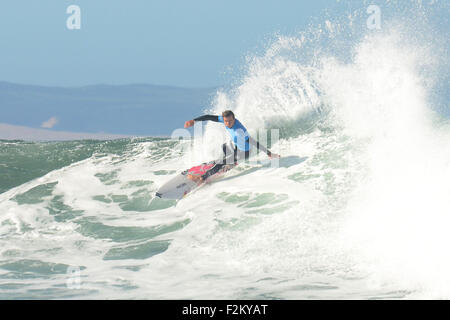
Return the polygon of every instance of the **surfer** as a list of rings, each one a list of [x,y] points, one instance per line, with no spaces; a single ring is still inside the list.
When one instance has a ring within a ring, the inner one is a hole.
[[[192,120],[186,121],[184,127],[187,128],[193,126],[196,121],[211,121],[224,123],[226,130],[230,133],[232,144],[232,148],[226,143],[222,144],[223,155],[223,159],[220,159],[214,162],[214,166],[204,174],[198,177],[190,176],[191,180],[196,180],[205,181],[210,176],[218,172],[226,165],[232,164],[236,165],[238,161],[243,159],[247,160],[250,155],[250,150],[251,146],[263,151],[271,158],[280,158],[278,154],[273,153],[249,136],[247,130],[237,118],[236,120],[234,113],[230,110],[225,110],[221,116],[213,115],[203,115]]]

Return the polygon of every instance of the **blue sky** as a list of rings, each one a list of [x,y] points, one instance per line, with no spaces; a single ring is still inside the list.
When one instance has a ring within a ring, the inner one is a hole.
[[[246,54],[254,52],[263,47],[276,33],[291,34],[302,30],[326,9],[343,6],[334,0],[301,1],[297,0],[268,1],[264,0],[164,0],[41,0],[37,1],[23,0],[2,0],[0,6],[0,37],[1,43],[0,80],[18,83],[57,86],[78,86],[101,83],[112,84],[146,83],[192,87],[206,87],[222,85],[229,81],[230,73],[244,63]],[[70,15],[66,13],[67,6],[77,4],[81,10],[81,30],[69,30],[65,24]]]

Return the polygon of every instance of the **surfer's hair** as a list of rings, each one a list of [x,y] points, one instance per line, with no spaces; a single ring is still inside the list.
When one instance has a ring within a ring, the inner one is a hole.
[[[223,118],[232,116],[234,120],[235,116],[234,113],[230,110],[226,110],[222,112],[222,116]]]

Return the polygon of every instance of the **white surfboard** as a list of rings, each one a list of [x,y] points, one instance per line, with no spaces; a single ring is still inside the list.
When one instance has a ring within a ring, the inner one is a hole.
[[[204,163],[198,166],[193,167],[182,172],[161,186],[158,190],[155,195],[163,199],[173,199],[178,200],[183,198],[191,192],[196,189],[203,185],[205,182],[201,181],[195,181],[195,177],[197,177],[204,174],[214,166],[215,162],[210,162],[208,163]],[[227,171],[234,167],[236,165],[225,165],[220,171],[213,175],[208,178],[206,182],[211,182],[221,176]]]

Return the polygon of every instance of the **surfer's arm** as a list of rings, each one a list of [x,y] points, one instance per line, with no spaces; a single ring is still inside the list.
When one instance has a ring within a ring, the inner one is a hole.
[[[199,121],[210,121],[219,122],[219,116],[215,115],[204,115],[202,116],[201,116],[185,122],[185,128],[186,128],[190,127],[194,125],[194,122]]]
[[[261,150],[267,154],[270,158],[275,157],[279,158],[280,156],[277,154],[273,153],[257,141],[256,141],[251,137],[249,135],[249,143],[257,148],[257,150]]]
[[[219,116],[215,115],[205,115],[192,119],[195,121],[208,121],[208,120],[210,121],[219,122]]]

